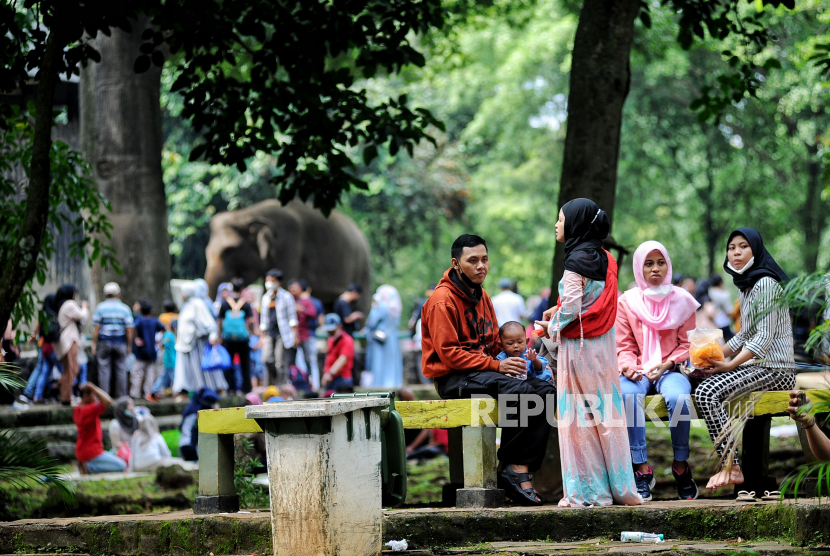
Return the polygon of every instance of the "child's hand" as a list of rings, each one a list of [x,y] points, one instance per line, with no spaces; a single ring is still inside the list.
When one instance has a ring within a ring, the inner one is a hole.
[[[542,372],[542,361],[538,357],[536,350],[532,348],[527,348],[526,353],[526,357],[531,363],[534,369],[538,372]]]

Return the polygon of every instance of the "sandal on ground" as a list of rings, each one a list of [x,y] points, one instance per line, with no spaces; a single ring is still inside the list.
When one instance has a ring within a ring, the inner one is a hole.
[[[520,485],[524,482],[531,481],[531,476],[527,473],[518,473],[514,471],[512,465],[506,465],[504,471],[498,473],[499,486],[505,490],[507,495],[516,502],[525,505],[541,506],[543,502],[535,489],[531,488],[525,489],[521,489]]]
[[[756,502],[757,500],[755,497],[755,491],[750,491],[740,490],[737,495],[736,501],[741,502]]]
[[[764,491],[764,496],[760,499],[767,501],[777,501],[781,500],[781,492],[776,490],[774,491]]]

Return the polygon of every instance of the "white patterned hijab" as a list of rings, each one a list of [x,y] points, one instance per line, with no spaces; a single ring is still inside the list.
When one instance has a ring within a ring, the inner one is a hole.
[[[387,306],[392,317],[396,318],[400,316],[402,312],[402,302],[396,287],[386,284],[379,287],[373,297],[373,298],[378,304]]]

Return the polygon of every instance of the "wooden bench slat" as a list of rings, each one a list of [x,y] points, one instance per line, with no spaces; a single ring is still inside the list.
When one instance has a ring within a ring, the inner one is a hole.
[[[461,399],[457,400],[398,401],[395,408],[401,415],[405,429],[419,429],[438,428],[447,429],[474,425],[485,426],[491,423],[498,423],[498,409],[495,400],[476,399],[478,400]],[[199,431],[204,433],[223,434],[250,433],[263,432],[255,420],[245,418],[245,408],[225,408],[199,411]],[[755,416],[774,415],[785,415],[789,400],[789,391],[763,393],[752,411]],[[659,418],[668,419],[668,410],[662,396],[646,396],[645,402],[646,407],[650,407]],[[807,396],[813,401],[830,401],[830,390],[806,390]],[[731,403],[744,405],[759,394],[753,393]],[[474,412],[479,413],[474,418]]]
[[[498,411],[496,400],[472,399],[462,399],[458,400],[434,400],[406,402],[402,401],[396,402],[395,407],[402,417],[405,429],[444,428],[448,429],[464,426],[485,425],[498,422]]]
[[[228,408],[201,410],[198,414],[199,433],[226,434],[251,433],[263,432],[262,430],[254,419],[246,419],[244,406],[237,408]]]

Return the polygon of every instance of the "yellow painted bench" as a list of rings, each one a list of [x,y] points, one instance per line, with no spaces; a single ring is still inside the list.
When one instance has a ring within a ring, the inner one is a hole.
[[[461,400],[397,401],[395,407],[402,418],[405,429],[448,429],[450,454],[450,491],[456,489],[455,504],[464,507],[501,505],[502,500],[496,485],[496,429],[498,410],[495,400]],[[233,484],[233,434],[263,432],[256,421],[245,418],[244,407],[199,411],[200,476],[198,497],[194,509],[198,514],[219,511],[238,511],[238,502],[233,501],[236,494]],[[743,469],[747,482],[741,487],[758,491],[775,490],[774,480],[767,477],[769,458],[769,430],[772,416],[787,415],[786,409],[789,403],[789,392],[751,393],[730,403],[730,408],[751,408],[753,416],[745,428],[742,453]],[[647,396],[644,403],[661,419],[668,419],[668,410],[661,396]],[[830,401],[830,390],[808,390],[807,395],[813,401]],[[809,461],[811,454],[802,433],[802,446]]]

